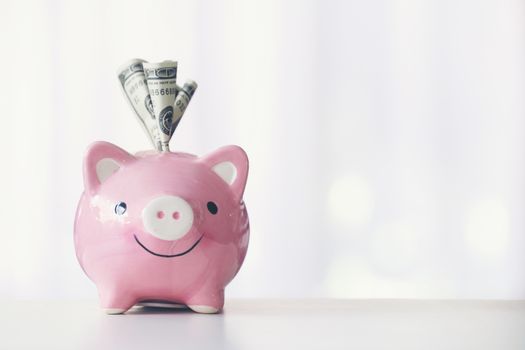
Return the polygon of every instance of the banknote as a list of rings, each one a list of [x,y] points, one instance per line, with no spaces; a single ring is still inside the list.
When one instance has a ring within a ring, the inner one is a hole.
[[[143,63],[145,77],[151,98],[152,106],[159,131],[159,135],[162,147],[162,151],[169,151],[169,143],[171,136],[171,129],[173,118],[174,104],[178,91],[176,83],[177,69],[177,62],[173,61],[165,61],[158,63]]]
[[[172,136],[180,121],[194,93],[198,85],[195,81],[191,80],[187,80],[182,87],[179,92],[175,100],[174,105],[174,109],[173,113],[172,124],[170,134]]]
[[[139,59],[132,59],[121,66],[117,71],[119,80],[121,84],[123,91],[135,112],[138,120],[156,149],[161,150],[161,142],[157,124],[153,110],[153,106],[143,69],[143,65],[146,61]]]

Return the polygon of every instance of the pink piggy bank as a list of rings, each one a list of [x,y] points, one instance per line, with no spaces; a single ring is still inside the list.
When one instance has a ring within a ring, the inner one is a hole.
[[[249,223],[242,197],[248,175],[248,158],[239,146],[225,146],[202,158],[190,154],[145,152],[133,155],[110,143],[96,141],[88,149],[84,159],[83,172],[85,190],[78,205],[74,230],[77,257],[86,274],[97,286],[102,308],[109,314],[123,313],[137,303],[162,302],[186,305],[197,313],[215,313],[222,309],[224,302],[224,289],[240,269],[246,253],[249,239]]]

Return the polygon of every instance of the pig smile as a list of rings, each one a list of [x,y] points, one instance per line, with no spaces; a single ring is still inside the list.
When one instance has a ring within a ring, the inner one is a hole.
[[[134,235],[135,240],[144,250],[153,255],[160,257],[166,258],[170,258],[182,256],[189,253],[190,252],[198,245],[203,237],[202,235],[190,248],[183,252],[171,255],[160,254],[152,251],[146,247],[143,243],[140,242],[136,235]]]

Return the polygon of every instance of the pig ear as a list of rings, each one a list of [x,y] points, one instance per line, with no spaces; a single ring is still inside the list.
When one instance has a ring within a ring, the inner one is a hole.
[[[89,192],[94,192],[99,186],[103,182],[120,168],[124,164],[134,160],[134,157],[122,149],[110,143],[100,141],[90,145],[84,157],[83,172],[85,189]]]
[[[241,199],[245,188],[248,172],[248,159],[246,154],[242,148],[234,145],[232,145],[219,148],[214,152],[202,158],[202,161],[208,165],[219,177],[229,185],[237,200]]]

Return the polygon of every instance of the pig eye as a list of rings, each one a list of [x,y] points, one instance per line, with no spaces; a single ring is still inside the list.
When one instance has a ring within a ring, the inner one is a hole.
[[[216,204],[214,202],[210,201],[207,204],[207,208],[210,213],[214,215],[217,214],[218,210],[218,208]]]
[[[127,208],[127,206],[125,202],[120,202],[116,204],[114,210],[117,215],[122,215],[126,212]]]

